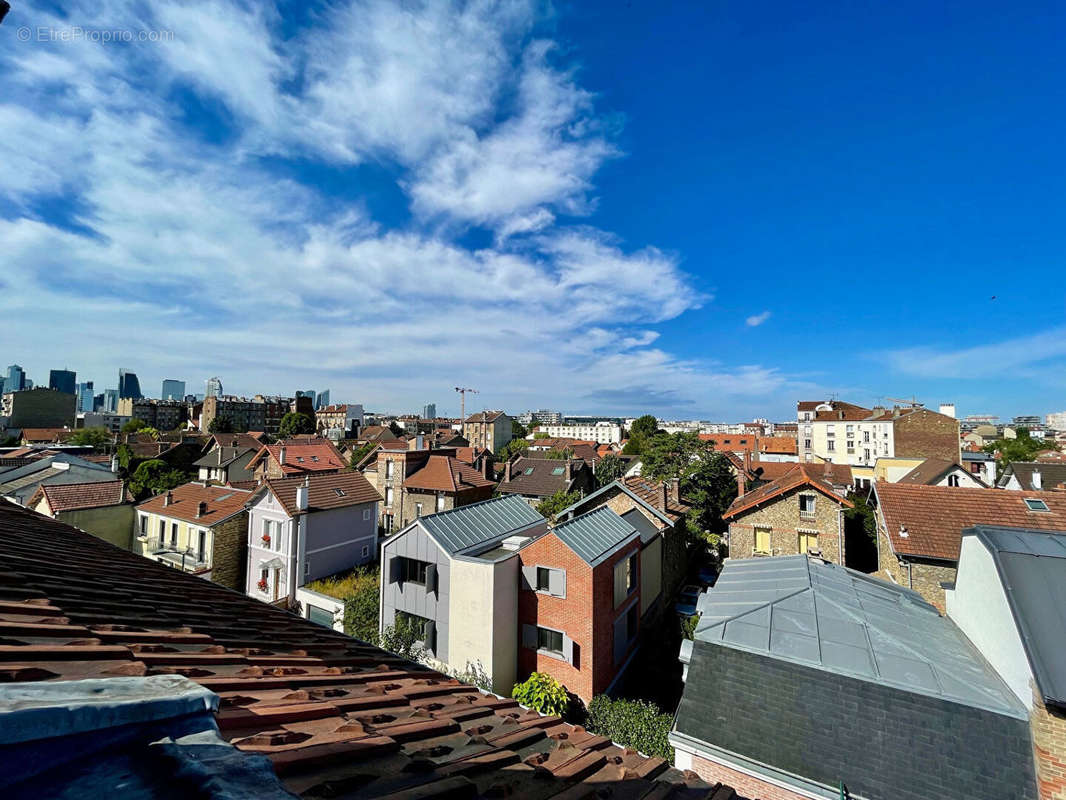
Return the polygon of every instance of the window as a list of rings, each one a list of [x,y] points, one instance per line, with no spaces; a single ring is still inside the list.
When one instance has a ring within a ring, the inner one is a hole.
[[[811,551],[818,551],[818,540],[816,532],[800,531],[798,535],[798,553],[805,554]]]
[[[436,498],[436,511],[441,512],[445,510],[445,494],[438,494]]]
[[[556,467],[552,469],[552,475],[555,476],[563,475],[565,471],[565,467]]]
[[[386,507],[391,507],[393,503],[393,491],[392,487],[386,487],[385,496],[385,503]]]
[[[550,592],[550,569],[543,567],[536,567],[536,591]]]
[[[815,513],[815,496],[805,494],[799,496],[799,510],[801,516],[813,516]]]
[[[537,627],[537,649],[546,651],[555,654],[562,655],[563,651],[563,632]]]
[[[405,611],[397,610],[395,620],[397,627],[405,627],[412,631],[420,641],[424,641],[426,637],[427,629],[431,625],[431,620]]]
[[[391,459],[387,459],[385,466],[385,477],[387,480],[393,478],[394,465],[394,461]]]
[[[178,525],[175,521],[171,525],[171,529],[170,544],[172,548],[176,548],[178,540]]]
[[[826,426],[826,431],[827,437],[835,437],[835,431],[834,426],[830,424]]]
[[[959,475],[953,474],[948,476],[947,485],[951,487],[959,487],[960,483]]]
[[[159,533],[160,547],[164,546],[165,540],[165,520],[159,520]]]
[[[870,451],[867,447],[865,450],[864,448],[864,460],[869,462],[870,458]]]
[[[831,452],[835,452],[835,439],[828,439],[827,444],[827,451]]]
[[[637,561],[638,555],[635,553],[626,560],[626,569],[627,593],[631,593],[636,587],[637,565]]]
[[[338,497],[343,497],[345,496],[345,492],[340,488],[335,487],[333,490]]]
[[[427,575],[429,564],[426,562],[414,559],[402,557],[402,581],[423,585],[427,583]]]
[[[319,460],[318,456],[312,455],[311,458],[312,462],[317,463]]]
[[[852,434],[854,430],[854,425],[850,424],[845,425],[846,432],[848,435]]]
[[[870,440],[870,435],[869,431],[863,431],[863,442],[867,444]]]
[[[415,504],[415,515],[417,519],[422,516],[423,505],[420,501]]]
[[[1045,512],[1049,512],[1049,508],[1044,500],[1040,499],[1036,499],[1026,498],[1024,501],[1030,511]]]
[[[205,563],[206,557],[206,532],[201,529],[198,533],[197,556],[197,561],[200,563]]]
[[[361,557],[365,558],[369,556],[369,546],[364,545],[362,548],[361,553]]]
[[[140,534],[145,537],[147,534],[148,517],[145,515],[140,516]]]
[[[310,571],[310,564],[309,560],[305,560],[304,565],[304,575],[305,577],[309,575]]]
[[[534,471],[534,467],[528,467],[524,472],[525,475],[532,475]]]
[[[807,450],[811,449],[811,440],[809,439],[805,439],[804,442],[804,449]]]
[[[371,509],[368,508],[363,510],[363,520],[366,521],[371,519]]]
[[[754,553],[770,554],[771,531],[770,527],[756,526],[754,530]]]

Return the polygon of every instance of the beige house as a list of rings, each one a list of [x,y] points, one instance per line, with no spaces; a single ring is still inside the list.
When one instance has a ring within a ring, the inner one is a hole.
[[[41,485],[27,503],[27,507],[39,513],[83,530],[125,550],[131,549],[131,533],[134,514],[132,497],[121,480],[105,482],[47,485]]]
[[[464,421],[462,435],[468,441],[469,445],[486,449],[495,454],[513,439],[513,423],[512,418],[502,411],[484,411],[471,415]]]
[[[722,517],[729,523],[728,542],[729,558],[734,559],[771,556],[814,554],[834,563],[845,565],[845,552],[843,511],[854,506],[815,471],[802,464],[781,478],[739,495]]]

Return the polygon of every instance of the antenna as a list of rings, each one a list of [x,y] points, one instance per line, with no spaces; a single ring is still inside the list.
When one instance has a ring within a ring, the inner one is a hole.
[[[471,388],[455,387],[455,391],[461,394],[461,422],[465,424],[465,394],[468,393],[476,394],[480,391]]]

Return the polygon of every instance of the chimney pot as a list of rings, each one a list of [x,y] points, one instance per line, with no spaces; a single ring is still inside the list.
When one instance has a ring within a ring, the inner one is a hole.
[[[168,490],[164,497],[164,506],[169,506],[173,500],[172,492]]]
[[[286,450],[285,446],[281,446],[279,450],[279,456],[278,458],[279,464],[284,465],[286,462]]]
[[[204,501],[200,501],[198,504],[196,516],[198,518],[202,517],[207,511],[207,503]]]
[[[1033,489],[1038,491],[1042,489],[1042,477],[1041,473],[1039,469],[1033,469],[1032,474],[1031,481]]]

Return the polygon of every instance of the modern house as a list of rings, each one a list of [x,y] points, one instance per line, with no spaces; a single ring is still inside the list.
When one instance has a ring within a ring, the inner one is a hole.
[[[808,556],[728,561],[714,587],[705,591],[697,604],[701,615],[693,640],[682,643],[685,686],[670,738],[677,768],[692,770],[706,781],[727,781],[745,796],[783,800],[806,798],[891,798],[895,800],[968,800],[998,797],[1033,799],[1037,794],[1028,711],[956,624],[908,589]]]
[[[498,487],[499,493],[520,495],[529,504],[535,506],[547,498],[559,492],[567,493],[576,492],[583,496],[595,489],[595,476],[592,468],[583,459],[567,459],[563,460],[518,456],[504,464],[504,476]]]
[[[979,525],[994,525],[1066,532],[1066,492],[1030,492],[892,483],[878,483],[875,488],[877,499],[878,568],[880,573],[899,584],[917,591],[929,602],[941,610],[945,607],[944,589],[954,584],[963,529]]]
[[[635,651],[643,613],[641,569],[642,533],[609,508],[602,507],[554,526],[547,534],[527,543],[518,550],[522,581],[518,599],[518,619],[522,636],[518,662],[518,680],[523,680],[533,672],[549,673],[586,703],[595,695],[607,692],[627,666]]]
[[[414,625],[429,656],[442,667],[460,670],[476,667],[490,677],[493,691],[508,696],[517,676],[518,628],[519,547],[546,533],[547,521],[517,497],[501,497],[418,518],[381,544],[380,630],[399,624]]]
[[[743,478],[738,478],[738,496],[723,515],[723,520],[729,523],[728,548],[730,560],[768,556],[782,556],[814,553],[834,563],[844,565],[846,556],[843,516],[844,509],[853,508],[853,503],[838,493],[834,487],[823,478],[818,465],[798,464],[781,478],[759,486],[751,491],[743,491]]]
[[[1010,490],[1037,491],[1062,489],[1066,487],[1066,463],[1016,462],[1012,462],[1006,466],[996,485],[999,488]]]
[[[985,656],[1029,712],[1038,786],[1041,800],[1059,800],[1066,796],[1066,535],[1023,529],[977,526],[963,532],[955,587],[946,593],[947,614]]]
[[[353,471],[266,480],[245,499],[248,512],[248,538],[246,582],[242,589],[249,596],[269,602],[287,599],[294,602],[297,589],[306,583],[375,560],[377,553],[377,506],[380,496],[361,474]]]
[[[248,514],[245,507],[251,492],[230,487],[211,486],[194,482],[185,484],[141,503],[136,507],[133,552],[180,570],[193,573],[232,589],[243,590],[248,530]]]
[[[246,469],[251,471],[255,479],[275,479],[312,474],[324,474],[338,472],[348,466],[348,462],[331,441],[317,437],[301,437],[288,439],[269,445],[263,445],[248,463]]]
[[[37,512],[88,532],[125,550],[130,550],[134,516],[133,499],[122,480],[113,481],[73,484],[41,485],[26,503],[27,507]]]

